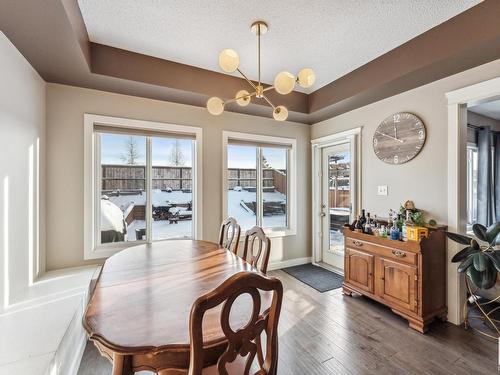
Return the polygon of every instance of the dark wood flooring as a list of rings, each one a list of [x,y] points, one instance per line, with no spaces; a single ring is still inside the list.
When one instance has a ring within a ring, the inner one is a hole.
[[[320,293],[280,270],[270,273],[280,278],[284,285],[285,296],[280,323],[280,345],[278,374],[287,375],[348,374],[415,374],[450,375],[493,374],[497,373],[497,344],[472,331],[447,323],[437,322],[432,324],[428,333],[423,335],[408,328],[407,322],[393,313],[387,308],[364,297],[359,296],[351,297],[343,296],[340,289],[324,293]],[[111,364],[99,355],[93,344],[89,342],[83,357],[78,375],[111,375]],[[140,372],[145,375],[150,373]]]

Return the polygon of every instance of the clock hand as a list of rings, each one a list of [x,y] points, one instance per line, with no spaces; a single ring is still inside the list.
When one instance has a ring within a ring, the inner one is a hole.
[[[401,143],[404,143],[404,141],[386,134],[381,132],[377,130],[376,133],[377,133],[388,138],[395,140]]]
[[[394,135],[395,133],[394,137],[397,141],[398,140],[397,135],[397,129],[395,123],[394,126]]]

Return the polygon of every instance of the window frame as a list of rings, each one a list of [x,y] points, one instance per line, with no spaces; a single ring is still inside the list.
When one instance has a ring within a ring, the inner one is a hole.
[[[188,135],[193,137],[195,141],[193,149],[192,184],[193,216],[193,239],[202,239],[202,129],[198,127],[147,121],[90,114],[85,113],[84,118],[84,260],[106,258],[130,246],[152,242],[152,230],[151,225],[147,225],[147,240],[117,242],[106,244],[100,244],[99,221],[97,216],[100,212],[100,199],[97,199],[97,193],[100,189],[101,176],[100,167],[100,138],[94,130],[95,126],[104,125],[111,128],[128,129],[132,131],[150,131],[165,133],[165,138],[170,134]],[[147,194],[146,201],[146,220],[152,222],[151,191],[152,163],[147,162],[151,157],[151,138],[146,134],[146,189]]]
[[[227,157],[230,140],[235,140],[247,142],[255,142],[257,149],[256,155],[257,161],[257,169],[256,173],[257,177],[257,197],[258,205],[256,221],[257,225],[262,225],[262,219],[263,215],[262,208],[262,171],[260,167],[262,162],[262,157],[261,148],[265,148],[266,143],[271,146],[282,145],[288,147],[287,174],[287,228],[263,228],[264,232],[270,237],[280,237],[296,235],[297,221],[297,192],[296,171],[297,161],[296,157],[297,141],[295,138],[288,138],[238,132],[223,131],[222,138],[222,150],[223,154],[222,161],[222,214],[225,219],[228,215],[227,201],[228,195],[228,166]]]
[[[471,153],[478,152],[478,148],[477,144],[468,141],[466,148],[467,157],[466,158],[466,164],[467,168],[466,175],[467,186],[466,193],[467,200],[466,207],[466,219],[467,233],[472,233],[472,225],[475,221],[468,221],[470,216],[473,220],[472,214],[473,210],[471,211],[468,209],[473,207],[474,203],[473,194],[473,161],[469,159],[469,152]],[[477,208],[477,201],[476,206]]]

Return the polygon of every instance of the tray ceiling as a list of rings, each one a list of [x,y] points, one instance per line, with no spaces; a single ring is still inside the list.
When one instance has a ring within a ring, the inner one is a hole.
[[[311,92],[350,72],[435,26],[481,2],[480,0],[334,0],[249,1],[245,2],[193,0],[189,1],[157,0],[77,0],[91,41],[102,44],[220,72],[218,65],[218,53],[225,48],[234,48],[240,55],[241,69],[252,78],[256,78],[256,38],[248,31],[252,20],[263,19],[269,23],[269,33],[262,38],[262,59],[263,81],[271,83],[278,72],[285,69],[295,74],[301,67],[312,67],[317,73],[317,83],[303,92]]]

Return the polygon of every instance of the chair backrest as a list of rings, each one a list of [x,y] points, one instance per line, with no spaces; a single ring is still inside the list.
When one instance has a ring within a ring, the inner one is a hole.
[[[271,248],[271,242],[260,227],[256,226],[247,231],[245,237],[243,259],[253,266],[257,267],[260,258],[262,255],[262,259],[260,267],[260,271],[267,274],[267,268],[269,260]]]
[[[214,290],[198,298],[193,305],[190,316],[190,362],[189,375],[201,375],[204,366],[203,333],[203,320],[205,312],[222,304],[220,320],[221,328],[228,342],[226,349],[219,358],[217,364],[217,370],[220,375],[228,375],[226,365],[238,359],[238,355],[245,357],[244,372],[237,375],[248,375],[257,354],[258,360],[259,374],[276,374],[278,361],[278,339],[277,330],[283,295],[283,287],[279,279],[265,276],[255,272],[244,271],[232,276]],[[244,326],[235,330],[230,325],[229,318],[234,301],[242,294],[249,294],[252,298],[253,305],[251,318]],[[261,313],[261,297],[260,290],[272,293],[271,306]],[[261,338],[262,332],[266,332],[266,344],[265,359],[262,355]]]
[[[222,246],[236,254],[237,254],[238,247],[240,238],[241,230],[240,226],[234,218],[228,217],[221,225],[219,237],[219,245]]]

